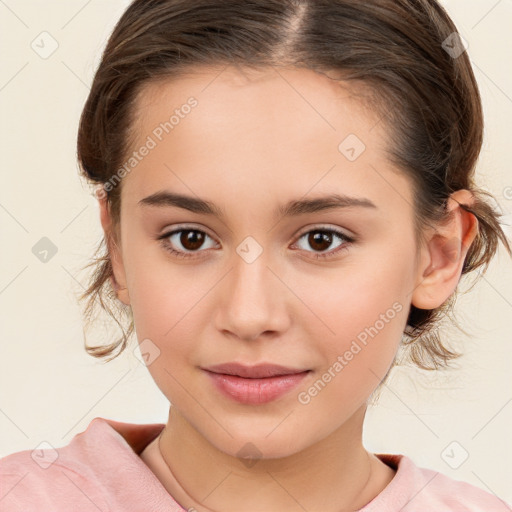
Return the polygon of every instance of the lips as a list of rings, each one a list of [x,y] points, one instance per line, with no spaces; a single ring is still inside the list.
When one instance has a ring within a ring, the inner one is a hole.
[[[218,391],[230,399],[245,405],[260,405],[270,402],[288,394],[301,383],[311,370],[296,369],[274,364],[261,364],[254,366],[248,366],[237,363],[227,363],[202,369]]]
[[[296,369],[274,364],[260,364],[252,366],[249,366],[234,362],[211,366],[203,369],[214,373],[236,376],[251,379],[256,379],[287,375],[292,375],[302,373],[308,371],[308,369]]]

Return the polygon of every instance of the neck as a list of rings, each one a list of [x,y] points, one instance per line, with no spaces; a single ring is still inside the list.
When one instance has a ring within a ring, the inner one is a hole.
[[[317,443],[300,452],[281,458],[244,461],[218,450],[179,413],[176,408],[171,406],[167,425],[155,442],[155,468],[152,468],[173,498],[185,508],[205,512],[229,512],[243,510],[254,512],[321,510],[328,512],[353,511],[363,507],[377,495],[387,485],[394,475],[394,471],[364,449],[362,442],[362,428],[366,408],[361,408],[341,427]]]

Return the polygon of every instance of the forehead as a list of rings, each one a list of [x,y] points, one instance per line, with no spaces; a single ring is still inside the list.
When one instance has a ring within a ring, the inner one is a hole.
[[[146,121],[156,121],[151,114],[157,114],[160,119],[165,118],[166,111],[174,105],[178,107],[191,97],[197,98],[201,108],[195,110],[195,118],[210,122],[221,117],[228,122],[240,121],[241,116],[250,112],[252,119],[273,114],[274,125],[281,119],[290,123],[299,116],[303,120],[302,130],[312,123],[312,130],[320,124],[322,128],[333,130],[344,129],[349,121],[356,130],[355,121],[364,119],[374,125],[381,117],[370,100],[374,96],[372,87],[360,81],[348,82],[341,79],[341,73],[332,71],[321,73],[305,68],[284,67],[248,68],[230,66],[208,67],[204,66],[183,71],[171,78],[162,78],[144,85],[137,96],[135,104],[135,119],[139,120],[138,127]],[[243,111],[226,108],[227,104],[243,107]],[[281,114],[287,114],[284,119]]]
[[[383,189],[383,173],[393,172],[396,179],[403,179],[386,159],[386,152],[389,136],[377,113],[366,100],[369,89],[332,79],[311,70],[292,68],[242,69],[229,67],[201,68],[173,78],[149,84],[141,90],[136,102],[133,151],[142,146],[151,138],[154,146],[129,175],[123,187],[134,201],[163,189],[176,188],[208,198],[214,189],[217,196],[235,192],[239,193],[272,195],[282,193],[297,198],[312,191],[319,192],[338,186],[338,191],[373,190],[377,196],[395,189],[394,194],[408,195],[408,183],[400,184],[404,191],[396,191],[396,184]]]

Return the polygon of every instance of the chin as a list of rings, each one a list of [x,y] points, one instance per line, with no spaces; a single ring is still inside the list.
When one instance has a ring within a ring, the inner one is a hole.
[[[246,467],[252,467],[259,459],[278,459],[291,456],[303,450],[315,442],[315,440],[308,441],[305,437],[299,437],[299,432],[304,436],[304,428],[300,429],[296,432],[292,432],[288,429],[283,429],[280,431],[279,421],[275,422],[272,428],[268,428],[267,425],[255,428],[254,421],[251,422],[252,426],[250,427],[245,426],[239,430],[226,426],[232,438],[222,429],[218,437],[207,436],[207,440],[220,451],[230,456],[247,460]]]

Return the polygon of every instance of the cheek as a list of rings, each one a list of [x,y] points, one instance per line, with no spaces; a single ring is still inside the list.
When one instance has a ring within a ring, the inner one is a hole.
[[[150,348],[149,352],[158,354],[146,367],[159,389],[172,403],[181,404],[190,399],[190,395],[201,396],[202,390],[194,388],[194,382],[190,377],[195,365],[194,357],[201,334],[201,316],[204,312],[204,298],[212,284],[205,278],[202,283],[197,278],[193,281],[189,268],[172,265],[153,265],[146,270],[140,261],[139,272],[133,272],[130,286],[131,300],[135,329],[142,353],[145,345]]]
[[[130,292],[130,301],[135,322],[141,333],[147,336],[151,333],[160,339],[165,339],[165,334],[177,324],[198,299],[200,293],[200,282],[194,278],[193,266],[188,265],[180,265],[170,259],[157,241],[150,240],[143,235],[137,234],[124,256],[128,285]]]
[[[317,321],[310,323],[310,339],[319,339],[318,328],[322,328],[321,344],[325,369],[343,376],[340,380],[350,380],[350,387],[377,385],[380,378],[384,376],[395,355],[401,340],[409,309],[410,285],[408,280],[407,256],[390,252],[386,255],[380,258],[369,258],[342,269],[328,280],[315,279],[315,284],[309,282],[309,289],[315,289],[315,294],[309,294],[309,305],[318,315],[327,329]]]
[[[406,258],[391,254],[376,258],[353,259],[337,270],[313,276],[308,282],[303,282],[302,291],[313,311],[330,329],[331,338],[351,336],[355,336],[366,327],[375,324],[383,314],[393,320],[401,310],[407,309],[407,300],[412,289]]]
[[[183,392],[179,383],[187,381],[189,392],[191,373],[197,371],[198,357],[205,330],[211,328],[212,298],[215,294],[215,287],[219,282],[219,272],[205,265],[199,270],[198,266],[173,262],[164,255],[151,251],[137,251],[130,260],[131,273],[127,277],[130,289],[130,298],[137,338],[141,344],[147,339],[155,346],[159,356],[148,368],[155,382],[165,394],[173,390],[174,394]]]
[[[374,391],[385,376],[398,350],[406,320],[407,310],[400,300],[396,300],[397,294],[383,287],[369,288],[360,289],[361,293],[351,292],[338,293],[326,306],[324,320],[335,333],[329,333],[319,338],[312,330],[309,335],[309,339],[317,339],[317,349],[322,352],[322,367],[318,369],[316,379],[309,388],[305,389],[299,399],[299,403],[307,404],[316,399],[316,407],[332,407],[332,404],[339,404],[338,414],[346,415],[356,410]]]

